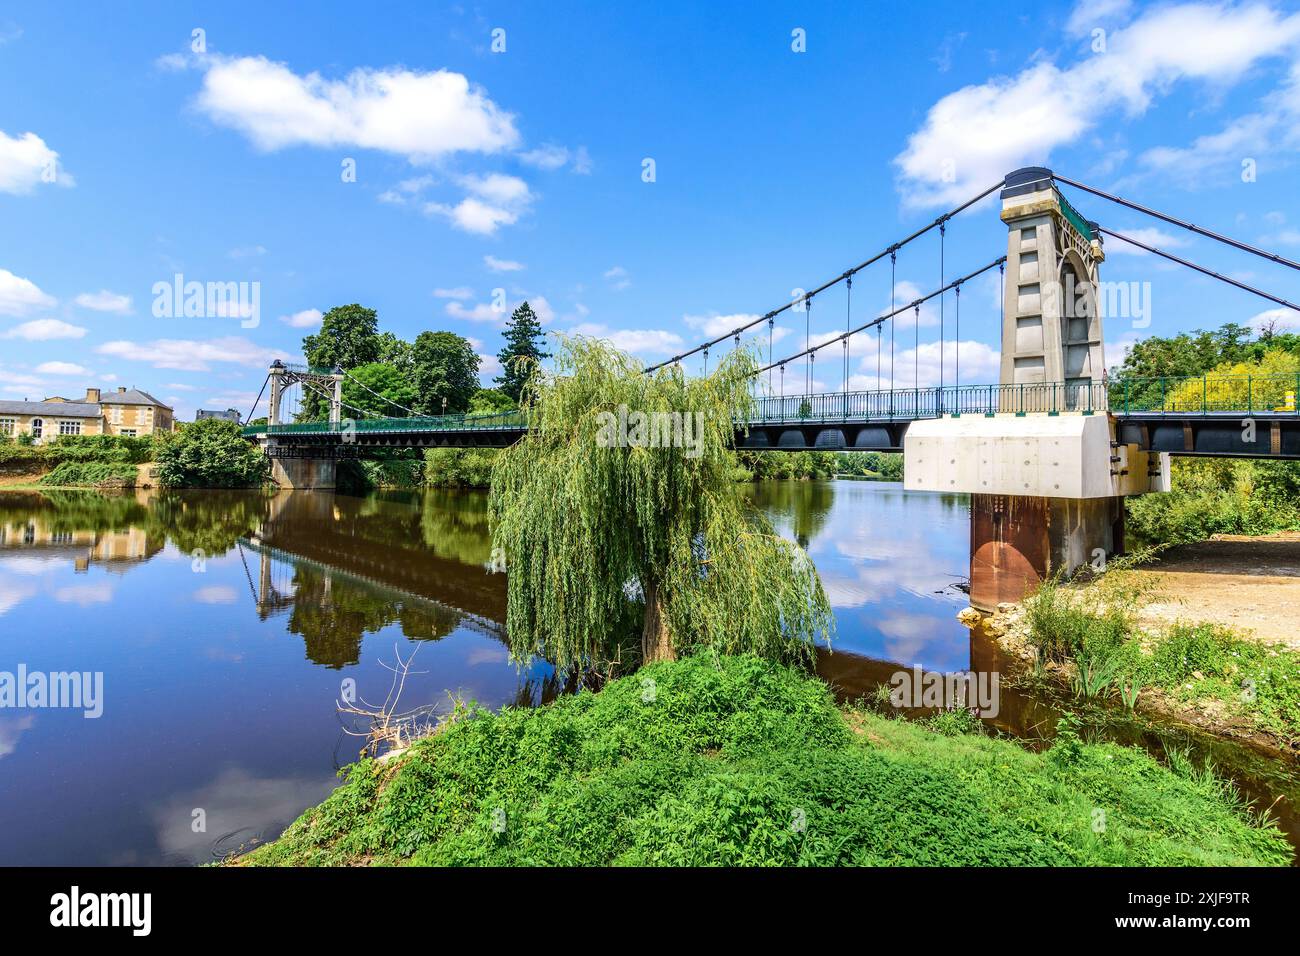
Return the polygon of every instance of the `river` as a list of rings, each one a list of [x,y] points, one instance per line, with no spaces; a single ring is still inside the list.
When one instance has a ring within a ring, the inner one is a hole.
[[[559,691],[544,661],[518,667],[509,660],[504,639],[505,576],[492,570],[483,492],[429,490],[381,492],[362,498],[324,493],[146,492],[111,497],[89,492],[0,492],[0,673],[78,672],[103,679],[96,707],[0,709],[0,864],[188,864],[209,862],[254,841],[269,839],[337,784],[336,769],[356,758],[361,742],[337,706],[353,686],[361,701],[383,701],[393,676],[386,666],[415,654],[402,704],[450,707],[454,698],[492,707],[541,702]],[[806,546],[822,577],[837,619],[832,651],[819,654],[818,670],[844,699],[864,695],[902,666],[945,672],[1005,666],[990,640],[959,625],[970,531],[965,497],[904,492],[898,484],[855,481],[763,483],[742,488],[782,532]],[[1237,748],[1213,754],[1260,803],[1281,794],[1283,822],[1295,841],[1293,772]],[[996,726],[1029,737],[1051,735],[1053,703],[1010,693]],[[1117,735],[1156,747],[1148,729],[1132,728]]]

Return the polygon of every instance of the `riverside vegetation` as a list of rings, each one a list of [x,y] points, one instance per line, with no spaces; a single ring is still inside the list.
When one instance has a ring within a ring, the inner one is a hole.
[[[563,342],[553,378],[533,377],[523,391],[538,427],[494,462],[489,517],[493,546],[508,564],[507,637],[515,660],[543,657],[565,674],[597,674],[586,689],[541,707],[488,713],[462,704],[437,730],[378,760],[363,759],[345,771],[346,782],[275,841],[239,860],[244,864],[377,864],[1076,865],[1286,864],[1292,855],[1285,838],[1271,821],[1250,811],[1235,787],[1174,753],[1164,765],[1139,749],[1085,742],[1067,717],[1051,749],[1037,754],[1009,740],[986,737],[968,714],[942,714],[918,726],[834,703],[827,685],[799,670],[830,618],[819,577],[804,553],[738,504],[727,449],[732,414],[748,402],[746,353],[734,351],[708,379],[687,381],[671,368],[653,376],[596,342]],[[616,447],[594,455],[595,410],[623,405],[682,413],[706,412],[701,455]]]
[[[277,840],[235,861],[244,865],[449,864],[516,865],[1286,865],[1292,852],[1279,830],[1247,810],[1231,785],[1178,759],[1164,767],[1139,749],[1084,742],[1067,724],[1050,750],[1035,754],[1009,741],[975,735],[942,733],[860,709],[836,707],[825,684],[793,669],[749,656],[700,655],[652,665],[593,692],[570,695],[543,707],[486,713],[470,705],[437,732],[387,761],[363,760],[346,769],[346,782],[320,805],[306,812]]]
[[[1141,627],[1137,611],[1152,595],[1152,585],[1139,583],[1123,564],[1085,586],[1069,586],[1051,578],[1023,605],[1023,634],[1039,665],[1063,665],[1077,697],[1115,700],[1131,710],[1149,702],[1161,708],[1198,714],[1210,729],[1230,728],[1257,731],[1291,747],[1300,741],[1300,655],[1286,646],[1247,639],[1218,624],[1179,622],[1166,627]],[[1133,565],[1147,556],[1138,554]]]
[[[44,487],[132,487],[136,482],[139,465],[153,461],[159,486],[171,488],[256,488],[268,479],[267,461],[259,449],[243,438],[239,426],[226,420],[206,419],[183,426],[179,432],[160,432],[148,437],[104,436],[62,436],[39,446],[19,440],[0,442],[0,474],[33,475],[35,484]]]

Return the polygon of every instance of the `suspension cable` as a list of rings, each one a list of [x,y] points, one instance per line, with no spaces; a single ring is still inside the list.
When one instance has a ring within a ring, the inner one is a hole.
[[[852,276],[847,280],[846,293],[846,336],[843,341],[843,391],[847,396],[849,373],[849,341],[847,335],[851,325],[851,306]]]
[[[341,374],[347,379],[353,383],[371,394],[408,413],[409,416],[415,416],[419,414],[412,409],[402,405],[373,390],[363,383],[352,376],[345,370],[340,369]]]
[[[1006,262],[1006,256],[1003,256],[949,283],[944,287],[928,293],[910,302],[842,334],[803,351],[786,357],[760,369],[756,369],[753,374],[760,374],[774,366],[783,370],[786,363],[799,359],[854,334],[879,325],[910,309],[917,308],[923,303],[972,279]]]
[[[1203,236],[1296,270],[1300,270],[1300,263],[1270,252],[1165,214],[1132,201],[1105,192],[1059,175],[1053,174],[1055,180],[1124,206],[1136,211],[1162,220],[1168,223],[1191,231]]]
[[[890,325],[891,335],[891,371],[890,390],[895,389],[895,324],[891,317]],[[891,293],[889,307],[892,309],[896,307],[896,292],[895,287],[896,265],[896,254],[891,253]]]
[[[984,199],[1006,183],[1003,179],[956,207],[938,217],[934,221],[882,250],[856,266],[849,269],[815,289],[805,294],[804,299],[810,299],[887,256],[893,256],[898,250]],[[743,325],[712,340],[701,344],[690,350],[658,364],[647,367],[644,372],[651,372],[697,353],[734,335],[745,331],[792,308],[800,300],[795,298],[776,309],[768,312]]]
[[[941,396],[944,383],[944,332],[945,310],[945,298],[942,294],[939,299],[940,305],[940,333],[939,337],[940,379],[939,384],[941,391]],[[944,261],[945,253],[945,243],[946,223],[940,229],[940,285],[943,285],[945,277]]]
[[[1119,233],[1103,227],[1097,227],[1103,233],[1216,279],[1290,309],[1300,311],[1300,306],[1289,301],[1212,270]]]
[[[914,391],[919,390],[919,336],[920,314],[920,303],[918,299],[914,306]]]
[[[955,297],[955,386],[960,388],[960,298],[961,286],[959,285],[954,289]]]
[[[804,308],[806,319],[806,346],[810,346],[810,325],[812,300],[809,296],[805,296],[804,304]],[[811,363],[805,362],[805,396],[811,393]]]
[[[244,424],[246,424],[252,420],[253,415],[261,400],[262,396],[269,381],[270,376],[269,372],[265,379],[254,403],[249,413],[248,417],[244,419]]]

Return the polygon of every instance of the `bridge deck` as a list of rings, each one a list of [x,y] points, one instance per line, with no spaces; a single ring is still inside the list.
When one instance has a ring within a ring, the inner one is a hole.
[[[1105,384],[975,385],[766,397],[757,399],[746,421],[737,422],[737,447],[756,450],[901,450],[905,430],[912,421],[947,416],[1110,414],[1117,420],[1121,441],[1137,443],[1142,449],[1197,456],[1300,458],[1300,376],[1218,377],[1204,376],[1195,378],[1126,380]],[[245,427],[244,435],[268,445],[271,453],[281,457],[363,457],[367,449],[443,447],[503,447],[517,441],[527,429],[526,413],[515,411],[495,414],[366,419]]]

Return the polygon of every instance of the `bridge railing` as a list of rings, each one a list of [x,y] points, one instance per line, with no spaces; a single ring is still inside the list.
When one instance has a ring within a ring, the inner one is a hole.
[[[498,413],[465,413],[437,416],[414,416],[402,418],[346,419],[338,424],[325,421],[300,422],[277,425],[253,425],[243,427],[243,434],[248,437],[264,434],[271,435],[294,435],[331,434],[349,431],[359,434],[414,431],[515,430],[526,426],[526,416],[518,410]]]
[[[749,420],[753,423],[854,420],[906,421],[947,415],[1059,413],[1105,411],[1107,407],[1107,388],[1099,383],[1028,383],[1008,385],[970,385],[870,391],[849,391],[825,394],[758,397]]]
[[[1300,373],[1235,376],[1201,375],[1197,376],[1141,377],[1118,379],[1110,383],[1110,407],[1118,414],[1162,413],[1166,414],[1293,413],[1300,415]]]

